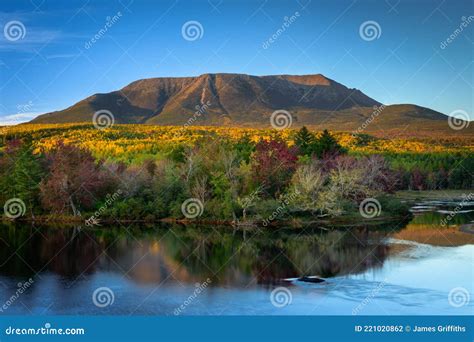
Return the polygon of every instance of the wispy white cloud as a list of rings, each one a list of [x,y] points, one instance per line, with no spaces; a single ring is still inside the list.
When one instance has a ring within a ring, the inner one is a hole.
[[[31,51],[35,48],[37,48],[61,37],[61,32],[57,31],[40,30],[36,29],[33,30],[25,26],[26,30],[25,37],[16,41],[11,41],[2,36],[2,39],[0,41],[0,50],[13,51]]]
[[[29,121],[33,119],[41,113],[31,112],[29,113],[20,113],[3,116],[0,116],[0,126],[11,125],[22,123]]]
[[[89,37],[85,35],[71,34],[59,31],[55,31],[38,28],[32,28],[25,25],[26,29],[25,37],[16,41],[8,41],[3,34],[0,38],[0,50],[8,52],[27,52],[36,53],[41,48],[46,45],[64,43],[71,43],[75,41],[87,39],[85,38]]]
[[[37,50],[46,45],[62,43],[70,43],[79,40],[83,40],[89,37],[88,35],[68,32],[58,29],[40,27],[36,23],[39,15],[43,19],[46,14],[37,12],[13,12],[9,13],[5,12],[0,12],[1,33],[0,38],[0,51],[11,52],[17,52],[36,53]],[[19,28],[21,37],[16,40],[8,39],[7,35],[3,32],[10,22],[18,22],[22,25],[15,25],[17,30],[14,34],[19,34],[18,30]]]

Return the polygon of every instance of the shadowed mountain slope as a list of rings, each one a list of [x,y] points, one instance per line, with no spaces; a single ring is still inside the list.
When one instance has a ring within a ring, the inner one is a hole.
[[[219,74],[206,74],[196,77],[164,78],[153,78],[136,81],[119,90],[110,93],[93,95],[64,110],[41,115],[30,122],[35,123],[58,123],[91,121],[95,111],[107,110],[114,114],[115,123],[136,123],[166,125],[225,125],[255,127],[269,127],[272,113],[277,110],[285,110],[291,113],[293,125],[323,126],[331,129],[354,130],[370,120],[367,130],[380,130],[394,128],[436,127],[447,128],[447,116],[429,109],[410,104],[385,106],[378,110],[373,108],[382,104],[358,90],[349,88],[320,74],[308,75],[290,75],[256,76],[241,74]]]

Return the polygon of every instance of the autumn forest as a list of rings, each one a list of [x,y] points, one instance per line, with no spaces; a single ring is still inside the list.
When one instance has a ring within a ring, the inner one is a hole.
[[[404,205],[389,196],[397,190],[461,189],[474,188],[474,181],[469,171],[474,169],[474,155],[468,139],[457,137],[441,139],[430,138],[414,139],[377,137],[373,135],[322,131],[312,131],[306,128],[279,131],[236,128],[196,127],[190,128],[129,125],[118,125],[102,130],[87,124],[64,124],[60,125],[22,125],[4,129],[0,162],[0,198],[2,203],[11,198],[19,198],[26,205],[23,218],[50,217],[57,219],[69,219],[73,217],[94,217],[90,224],[99,224],[100,220],[114,219],[131,220],[188,219],[208,219],[237,222],[249,220],[277,221],[293,217],[308,217],[315,218],[344,216],[356,211],[360,202],[367,198],[377,198],[387,214],[404,213]],[[184,211],[183,204],[191,204]]]

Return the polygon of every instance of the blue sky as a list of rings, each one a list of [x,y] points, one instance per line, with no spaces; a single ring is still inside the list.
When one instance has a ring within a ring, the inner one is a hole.
[[[411,103],[431,108],[446,114],[463,109],[473,121],[473,58],[474,24],[472,1],[414,0],[340,1],[292,0],[284,1],[246,0],[240,1],[210,0],[150,1],[140,0],[96,1],[2,0],[0,7],[0,124],[25,121],[41,113],[63,109],[88,96],[120,89],[132,81],[143,78],[173,76],[188,76],[218,72],[246,73],[255,75],[320,73],[349,87],[358,89],[384,104]],[[197,21],[201,26],[197,39],[183,35],[182,28],[188,21]],[[377,34],[371,36],[360,32],[361,25],[369,21]],[[446,42],[449,36],[455,37]]]

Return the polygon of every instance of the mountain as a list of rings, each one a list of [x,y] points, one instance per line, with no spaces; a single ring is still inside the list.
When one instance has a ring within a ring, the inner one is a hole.
[[[291,113],[294,126],[306,125],[349,130],[355,130],[368,120],[372,120],[367,129],[381,129],[395,127],[404,127],[408,124],[415,123],[424,127],[447,125],[447,116],[429,109],[413,105],[396,105],[380,107],[384,110],[375,110],[373,106],[382,106],[379,102],[367,96],[359,90],[349,88],[320,74],[308,75],[289,75],[257,76],[220,73],[216,74],[206,74],[196,77],[166,78],[153,78],[136,81],[119,90],[110,93],[93,95],[64,110],[38,116],[30,123],[62,123],[91,121],[94,113],[104,109],[112,112],[116,123],[136,123],[166,125],[226,125],[256,127],[269,127],[271,114],[277,110],[285,110]]]

